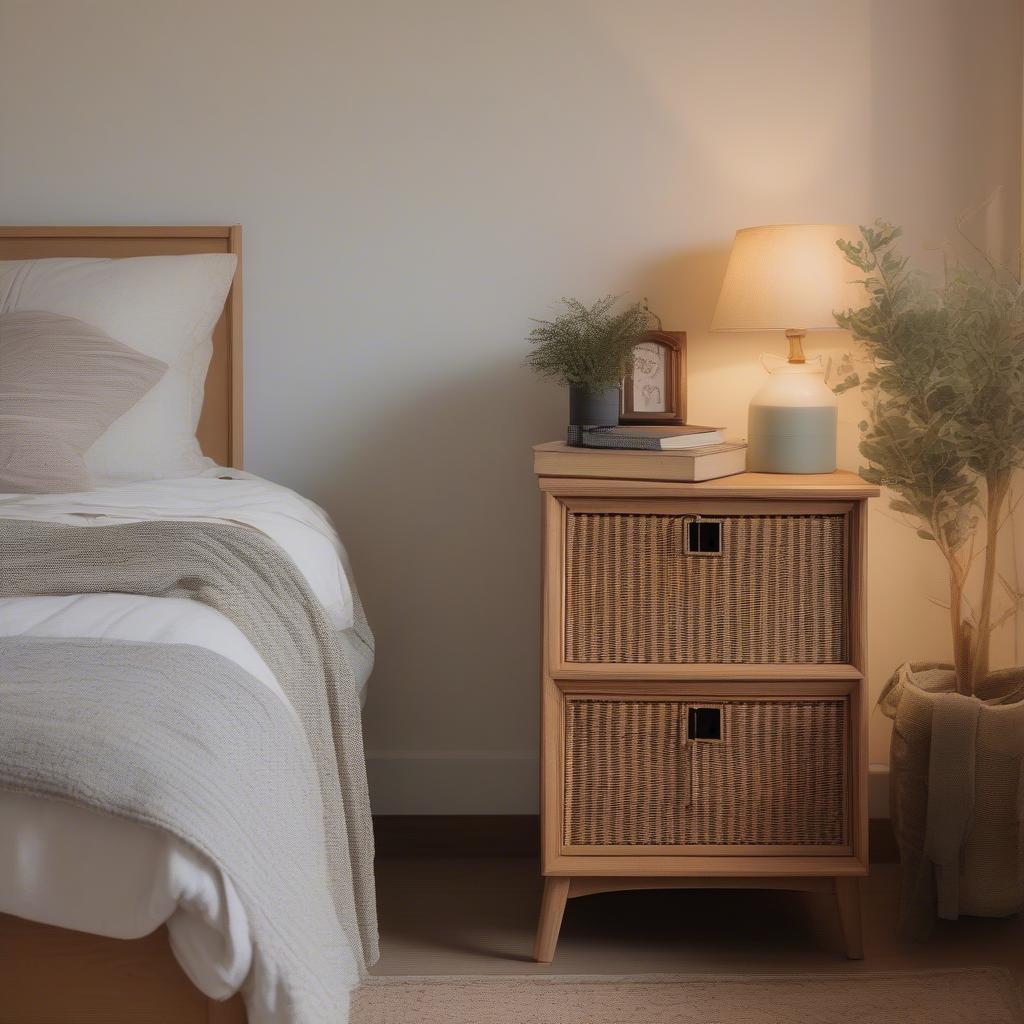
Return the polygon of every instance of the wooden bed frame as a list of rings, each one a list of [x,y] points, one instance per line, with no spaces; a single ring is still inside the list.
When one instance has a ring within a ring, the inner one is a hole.
[[[239,995],[224,1003],[209,999],[192,985],[171,954],[166,927],[138,941],[118,940],[46,926],[0,914],[0,1024],[246,1024],[245,1008]],[[198,435],[203,451],[222,465],[242,467],[242,364],[241,227],[233,226],[196,227],[0,227],[0,260],[70,256],[111,257],[226,252],[239,256],[239,268],[214,333],[214,352],[207,380]]]

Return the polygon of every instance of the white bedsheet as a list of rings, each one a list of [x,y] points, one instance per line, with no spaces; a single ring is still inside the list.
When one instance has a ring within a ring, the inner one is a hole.
[[[286,696],[266,663],[236,625],[220,613],[200,603],[184,599],[101,593],[85,595],[24,597],[0,599],[0,636],[28,636],[54,638],[89,638],[156,643],[183,643],[204,647],[232,660],[271,689],[287,704]]]
[[[231,880],[199,852],[162,830],[65,803],[0,791],[0,911],[43,923],[119,938],[138,938],[167,923],[174,955],[195,985],[212,998],[226,998],[243,986],[253,957],[248,922]],[[344,550],[324,512],[297,495],[253,476],[227,481],[210,477],[132,484],[79,495],[0,496],[0,516],[84,523],[176,518],[227,520],[262,530],[290,554],[341,630],[352,624],[352,596]],[[235,662],[289,703],[268,665],[239,629],[219,612],[193,601],[117,594],[0,599],[0,636],[84,637],[203,646]],[[362,689],[369,674],[370,658],[354,643],[352,660]]]

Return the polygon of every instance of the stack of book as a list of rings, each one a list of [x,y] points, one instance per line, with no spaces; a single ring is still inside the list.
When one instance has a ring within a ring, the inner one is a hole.
[[[747,444],[740,442],[726,442],[721,428],[690,425],[668,427],[631,425],[612,427],[590,427],[570,426],[567,441],[572,447],[602,449],[656,451],[675,454],[686,463],[678,467],[678,478],[695,481],[709,480],[745,472],[746,466]]]

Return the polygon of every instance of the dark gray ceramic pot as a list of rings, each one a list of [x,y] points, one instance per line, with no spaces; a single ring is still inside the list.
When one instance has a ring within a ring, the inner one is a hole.
[[[569,387],[569,425],[574,426],[613,426],[618,424],[620,409],[620,387],[614,387],[595,392],[576,387]]]

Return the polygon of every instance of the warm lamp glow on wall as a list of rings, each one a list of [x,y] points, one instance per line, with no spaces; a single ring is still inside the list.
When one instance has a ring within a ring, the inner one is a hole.
[[[854,226],[814,224],[753,227],[737,230],[711,329],[717,331],[784,331],[790,343],[788,360],[773,354],[762,355],[762,363],[771,377],[750,403],[748,430],[748,469],[759,472],[816,473],[836,469],[836,398],[825,382],[821,356],[807,360],[802,343],[808,330],[838,330],[833,312],[863,305],[863,287],[851,282],[857,275],[835,243],[839,238],[858,239],[860,231]]]

